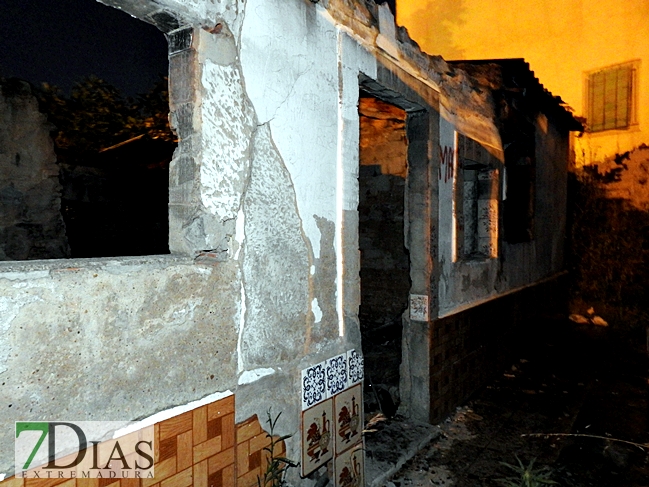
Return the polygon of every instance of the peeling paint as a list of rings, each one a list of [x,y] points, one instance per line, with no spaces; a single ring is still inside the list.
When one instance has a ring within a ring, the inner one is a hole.
[[[246,290],[246,316],[241,343],[241,354],[244,368],[259,368],[295,358],[295,350],[301,347],[305,339],[305,325],[309,306],[308,292],[309,272],[308,246],[303,236],[292,181],[272,140],[270,126],[266,124],[259,127],[253,136],[252,150],[253,158],[249,182],[244,199],[244,209],[246,213],[243,264],[243,273]],[[294,323],[290,328],[286,323]]]
[[[311,303],[312,312],[313,312],[315,320],[314,319],[314,324],[320,322],[322,318],[323,314],[318,304],[318,302],[317,298],[314,298]]]
[[[203,88],[203,95],[201,107],[203,134],[202,156],[203,162],[200,168],[200,178],[202,187],[201,196],[204,207],[221,221],[236,218],[240,205],[240,200],[247,174],[249,161],[248,148],[254,125],[254,118],[252,110],[248,103],[243,89],[241,76],[237,67],[219,65],[208,59],[204,62],[201,80]]]

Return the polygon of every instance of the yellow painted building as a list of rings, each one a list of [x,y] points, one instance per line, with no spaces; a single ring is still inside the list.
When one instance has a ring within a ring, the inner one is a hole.
[[[577,165],[596,163],[649,142],[649,76],[647,72],[649,60],[649,0],[623,0],[615,2],[608,0],[536,0],[530,1],[498,0],[397,0],[397,22],[407,28],[411,36],[427,53],[442,55],[446,60],[478,59],[525,58],[538,78],[553,94],[558,95],[574,109],[575,115],[587,118],[588,131],[581,137],[573,139]]]

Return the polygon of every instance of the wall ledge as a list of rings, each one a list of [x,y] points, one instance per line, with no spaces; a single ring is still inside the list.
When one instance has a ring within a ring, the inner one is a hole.
[[[140,266],[159,267],[167,267],[173,265],[194,265],[194,257],[178,254],[160,255],[116,257],[88,258],[18,261],[8,261],[0,262],[0,278],[12,279],[12,274],[21,274],[20,279],[27,277],[25,274],[55,271],[73,271],[108,268]]]

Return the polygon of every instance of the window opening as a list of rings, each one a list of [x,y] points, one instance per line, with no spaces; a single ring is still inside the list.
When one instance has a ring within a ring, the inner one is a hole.
[[[2,16],[19,15],[16,19],[7,18],[7,39],[16,42],[2,51],[12,54],[0,56],[1,112],[10,106],[12,115],[0,129],[0,140],[11,140],[11,154],[0,154],[0,244],[0,260],[21,260],[75,257],[109,257],[168,253],[168,169],[176,144],[176,137],[169,129],[167,85],[168,60],[166,40],[159,30],[114,8],[90,1],[81,5],[35,0],[26,4],[17,0],[7,0],[11,3]],[[25,36],[21,22],[38,31],[39,35]],[[53,153],[48,131],[55,143]]]
[[[462,259],[480,259],[497,257],[498,249],[498,232],[499,178],[498,160],[476,141],[462,134],[457,134],[459,174],[456,186],[457,254]]]

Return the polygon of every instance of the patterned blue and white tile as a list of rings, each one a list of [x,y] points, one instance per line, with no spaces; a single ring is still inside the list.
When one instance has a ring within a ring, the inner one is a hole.
[[[301,371],[301,388],[302,410],[305,410],[327,399],[326,379],[325,368],[325,361],[306,368]]]
[[[347,355],[344,353],[326,360],[325,364],[327,397],[332,397],[347,388],[349,383],[348,378]]]
[[[355,350],[349,350],[347,353],[348,375],[348,381],[350,386],[359,383],[363,381],[364,375],[364,361],[363,357],[360,353]]]

